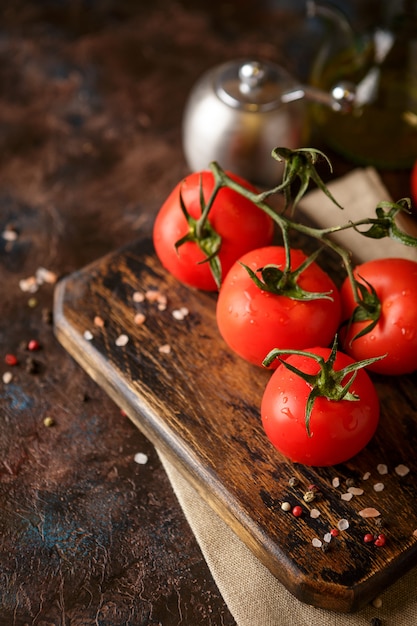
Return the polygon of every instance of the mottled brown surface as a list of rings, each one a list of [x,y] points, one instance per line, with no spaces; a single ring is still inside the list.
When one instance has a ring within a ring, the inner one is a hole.
[[[0,381],[1,428],[0,433],[0,625],[58,626],[97,625],[232,626],[234,622],[218,592],[151,445],[57,343],[45,314],[52,309],[53,285],[43,284],[35,295],[36,307],[27,305],[31,296],[20,289],[19,282],[43,266],[63,276],[149,231],[156,209],[187,169],[181,150],[181,115],[188,92],[203,70],[227,59],[255,54],[297,66],[299,47],[294,48],[287,23],[293,23],[279,5],[270,3],[271,16],[257,2],[137,2],[125,0],[14,1],[2,3],[0,30],[0,233],[12,226],[19,237],[12,243],[0,237],[1,314],[0,318],[1,372],[12,371],[14,380],[6,386]],[[20,364],[12,369],[2,362],[5,353],[16,353]],[[43,349],[29,354],[24,344],[36,337]],[[134,463],[135,452],[146,452],[150,461],[144,466]],[[55,424],[48,428],[42,420],[51,415]],[[286,59],[283,51],[293,50],[294,56]]]

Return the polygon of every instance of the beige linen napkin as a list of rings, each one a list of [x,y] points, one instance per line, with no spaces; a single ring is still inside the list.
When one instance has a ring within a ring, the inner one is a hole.
[[[415,568],[385,591],[381,597],[382,606],[369,606],[354,614],[339,614],[308,606],[295,599],[252,553],[164,456],[159,452],[160,457],[175,493],[206,560],[215,581],[238,626],[363,626],[370,626],[372,618],[378,617],[384,626],[412,626],[417,624],[417,568]],[[343,213],[346,219],[357,220],[373,212],[378,202],[389,197],[375,170],[370,168],[356,170],[328,186],[341,205],[347,207]],[[380,256],[410,256],[417,260],[417,251],[387,240],[375,241],[353,234],[347,237],[345,232],[343,239],[344,247],[349,247],[355,259],[361,261]],[[322,227],[340,223],[340,212],[321,191],[313,191],[306,196],[301,208]]]

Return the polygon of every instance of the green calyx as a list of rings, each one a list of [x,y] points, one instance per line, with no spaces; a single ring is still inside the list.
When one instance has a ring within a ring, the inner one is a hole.
[[[350,344],[357,339],[371,332],[378,322],[381,314],[381,303],[373,286],[367,281],[361,277],[362,283],[356,280],[354,282],[354,287],[356,290],[356,301],[357,305],[353,311],[352,315],[345,325],[347,325],[348,331],[352,324],[359,322],[369,322],[351,339]]]
[[[386,201],[381,201],[377,206],[375,210],[376,218],[370,218],[367,223],[371,226],[366,230],[360,230],[358,227],[359,223],[352,226],[362,235],[369,238],[380,239],[387,237],[404,245],[409,246],[417,246],[417,239],[398,227],[396,220],[397,215],[401,213],[411,214],[411,202],[409,198],[402,198],[396,202]]]
[[[298,281],[300,276],[315,260],[320,252],[320,249],[311,255],[295,270],[291,271],[288,261],[284,270],[274,264],[268,264],[257,270],[261,275],[261,280],[253,270],[243,263],[241,264],[246,270],[253,281],[261,290],[278,295],[283,295],[291,299],[301,301],[309,301],[319,299],[328,299],[332,301],[331,292],[310,292],[303,289],[299,286]]]
[[[316,163],[320,157],[326,161],[331,171],[332,167],[327,156],[320,150],[309,148],[301,148],[296,150],[292,150],[284,147],[277,147],[272,152],[271,156],[276,160],[284,163],[284,168],[283,179],[281,185],[272,191],[276,192],[279,191],[283,193],[285,201],[285,210],[290,206],[295,208],[307,191],[311,181],[328,196],[330,200],[340,208],[342,208],[333,196],[319,175],[316,169]],[[298,185],[297,192],[293,191],[294,185]]]
[[[189,229],[187,234],[175,242],[176,251],[182,245],[187,242],[194,242],[204,254],[205,258],[201,263],[209,263],[211,271],[217,287],[220,287],[222,275],[222,270],[220,261],[218,255],[222,243],[222,239],[212,226],[208,219],[208,213],[214,199],[217,189],[213,194],[208,203],[205,203],[202,185],[200,182],[200,196],[201,216],[197,219],[193,218],[188,212],[181,193],[179,197],[181,210],[187,222]]]
[[[308,351],[288,350],[273,349],[266,357],[263,362],[263,366],[267,367],[272,363],[275,358],[278,358],[283,366],[302,378],[309,386],[311,390],[306,403],[305,423],[307,432],[309,437],[311,436],[310,423],[312,410],[315,400],[319,397],[323,397],[336,402],[344,400],[351,401],[358,401],[359,397],[350,391],[352,385],[359,370],[379,360],[386,355],[367,359],[353,363],[339,370],[334,370],[334,364],[337,354],[337,337],[335,337],[330,354],[327,360],[320,356]],[[320,368],[317,374],[309,374],[294,366],[281,358],[282,355],[299,355],[314,359],[319,364]],[[346,376],[348,378],[345,383]]]

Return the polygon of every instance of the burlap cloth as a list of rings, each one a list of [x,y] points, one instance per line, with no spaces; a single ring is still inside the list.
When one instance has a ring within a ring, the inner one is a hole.
[[[372,618],[378,617],[384,626],[417,626],[417,567],[412,570],[382,593],[378,606],[370,605],[356,614],[339,614],[308,606],[295,599],[260,562],[216,513],[206,503],[188,482],[160,452],[159,454],[175,493],[206,560],[215,581],[229,609],[239,626],[370,626]],[[332,192],[345,209],[346,220],[354,220],[370,215],[379,201],[390,198],[374,169],[357,169],[329,186]],[[345,233],[342,240],[346,248],[350,247],[355,258],[361,261],[380,256],[408,256],[417,260],[417,251],[390,241],[374,241]],[[313,191],[304,199],[302,209],[323,227],[341,223],[339,215],[321,191]],[[412,225],[404,223],[408,230],[413,231]]]

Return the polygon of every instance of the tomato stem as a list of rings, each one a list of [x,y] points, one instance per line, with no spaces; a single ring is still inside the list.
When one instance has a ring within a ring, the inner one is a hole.
[[[326,194],[337,207],[344,209],[332,195],[316,170],[316,164],[319,157],[324,158],[332,172],[331,162],[323,152],[310,148],[303,148],[296,150],[278,147],[272,151],[272,157],[279,161],[284,161],[284,169],[282,181],[278,186],[260,193],[253,192],[230,178],[216,162],[209,164],[214,176],[216,193],[222,187],[229,187],[251,201],[271,217],[281,230],[286,254],[285,272],[291,272],[291,247],[289,234],[291,230],[315,239],[336,253],[341,259],[352,288],[353,296],[358,309],[369,314],[369,304],[364,297],[364,293],[354,275],[350,253],[331,238],[334,233],[353,228],[360,236],[377,239],[388,237],[408,246],[417,246],[417,239],[399,228],[394,218],[401,212],[411,213],[411,199],[403,198],[395,202],[381,201],[375,209],[376,217],[370,217],[327,228],[316,228],[291,219],[295,209],[306,192],[311,181]],[[271,196],[278,193],[284,194],[284,210],[279,213],[267,204],[266,200]],[[375,305],[369,320],[376,323],[380,314],[380,309],[377,305],[378,297],[374,293]],[[298,192],[293,192],[295,182],[299,184]],[[374,324],[369,324],[365,332],[369,332]],[[208,215],[209,202],[205,208]],[[366,225],[370,228],[362,230]]]

